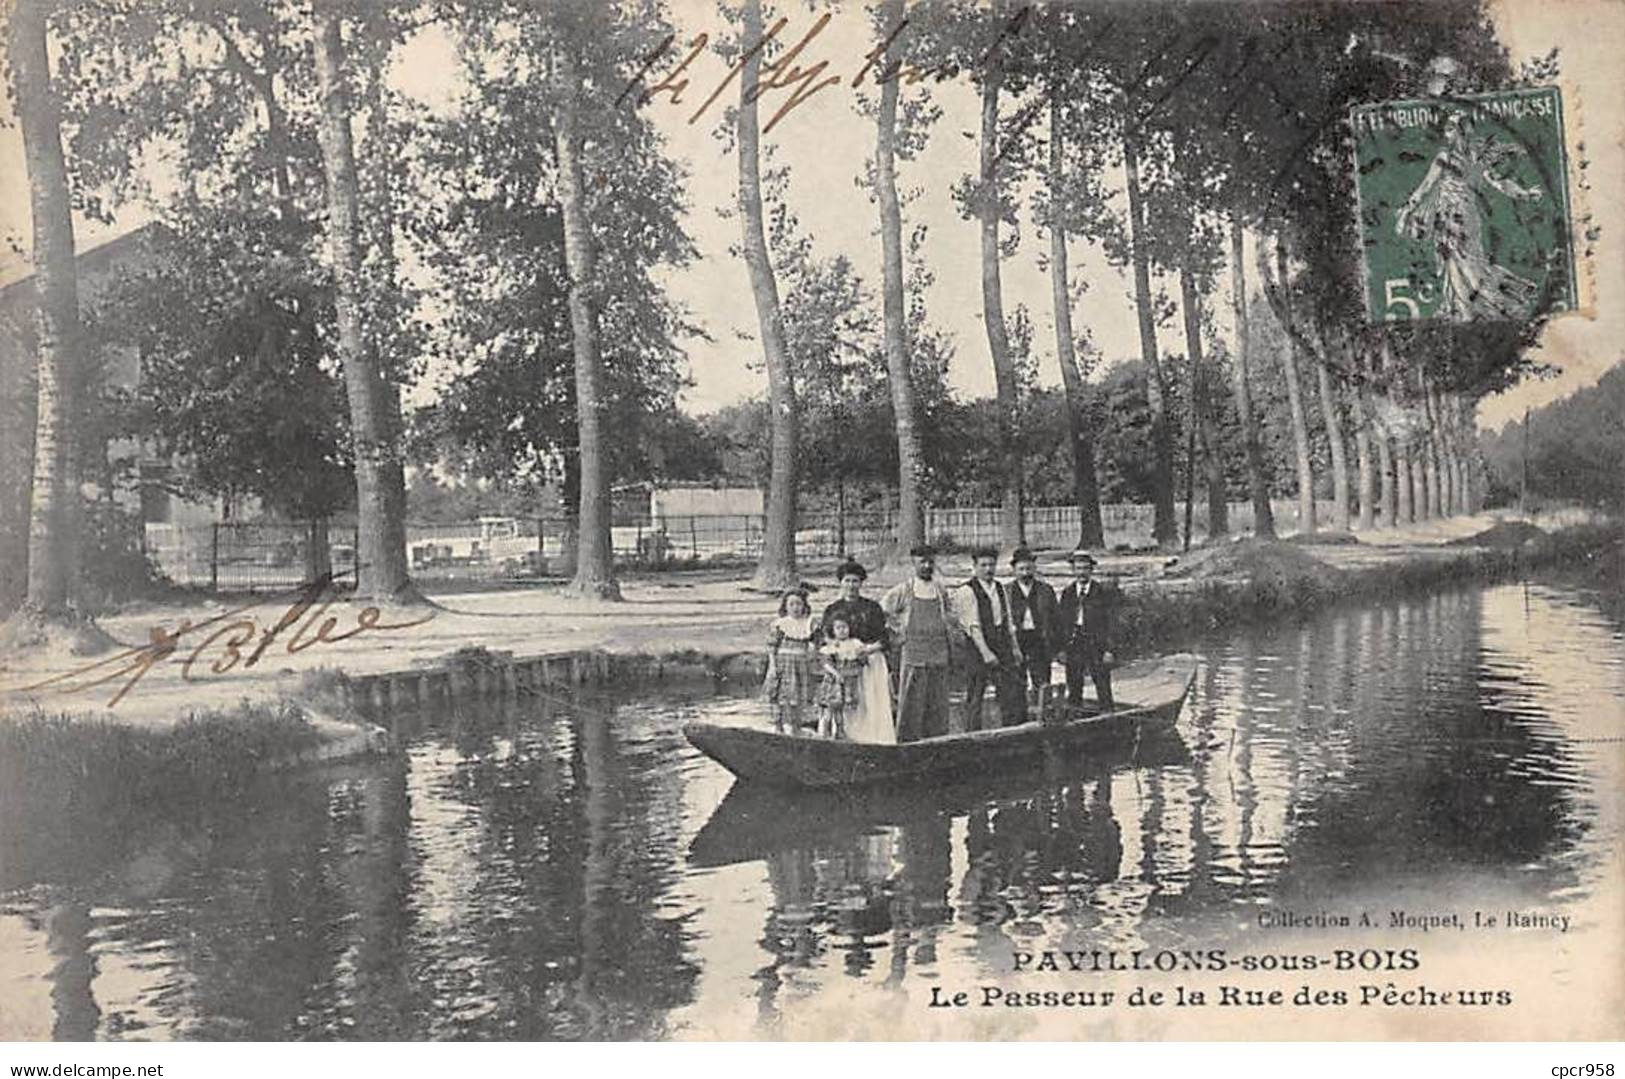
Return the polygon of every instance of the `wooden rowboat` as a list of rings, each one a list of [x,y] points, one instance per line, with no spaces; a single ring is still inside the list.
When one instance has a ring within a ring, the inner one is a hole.
[[[888,829],[919,833],[947,827],[942,822],[994,805],[1025,802],[1093,781],[1110,784],[1112,775],[1125,770],[1189,764],[1190,754],[1176,728],[1147,728],[1140,742],[1091,746],[1079,752],[1041,753],[1017,766],[986,770],[929,783],[877,784],[829,789],[771,786],[763,783],[735,782],[690,843],[688,861],[696,867],[715,867],[757,861],[801,851],[841,853],[864,837]]]
[[[1124,666],[1112,678],[1117,707],[1109,712],[1072,714],[990,730],[952,734],[899,745],[867,744],[780,733],[771,730],[696,722],[684,726],[684,735],[697,748],[743,780],[783,787],[834,788],[924,780],[949,780],[1053,751],[1131,743],[1174,725],[1194,678],[1197,660],[1191,654],[1177,654]]]

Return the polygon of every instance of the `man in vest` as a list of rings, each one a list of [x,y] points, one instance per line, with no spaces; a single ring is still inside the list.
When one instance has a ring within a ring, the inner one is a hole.
[[[1087,550],[1079,548],[1069,555],[1074,579],[1059,595],[1053,639],[1063,644],[1068,704],[1078,705],[1082,703],[1083,680],[1086,674],[1093,681],[1101,710],[1111,710],[1114,706],[1109,671],[1115,660],[1108,648],[1112,610],[1116,597],[1116,590],[1092,579],[1095,561]]]
[[[1024,658],[1023,666],[1026,679],[1041,702],[1043,690],[1050,684],[1052,663],[1061,643],[1052,639],[1057,611],[1056,593],[1050,585],[1036,576],[1036,556],[1025,546],[1017,548],[1011,557],[1015,577],[1007,589],[1009,596],[1018,649]]]
[[[974,576],[962,588],[972,602],[963,604],[968,612],[974,605],[975,621],[966,627],[980,654],[981,664],[973,661],[967,674],[967,696],[965,710],[965,728],[971,731],[983,729],[983,699],[989,683],[994,686],[1002,725],[1009,726],[1025,722],[1027,718],[1022,668],[1023,655],[1017,639],[1009,596],[1003,584],[994,577],[998,553],[990,547],[973,551]]]
[[[935,549],[928,545],[918,545],[911,550],[915,574],[886,592],[879,603],[890,625],[894,641],[900,642],[898,669],[897,740],[901,743],[948,734],[948,680],[951,656],[965,633],[966,615],[950,590],[935,578]]]

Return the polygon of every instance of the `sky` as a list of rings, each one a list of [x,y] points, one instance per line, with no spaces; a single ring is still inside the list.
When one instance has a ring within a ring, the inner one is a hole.
[[[1560,48],[1566,111],[1570,117],[1571,160],[1587,157],[1589,190],[1575,192],[1578,206],[1590,209],[1602,231],[1593,259],[1580,273],[1595,290],[1587,311],[1555,319],[1542,339],[1537,359],[1561,368],[1559,375],[1483,401],[1479,422],[1496,429],[1512,417],[1592,383],[1625,352],[1625,148],[1625,83],[1616,76],[1625,34],[1625,4],[1612,0],[1499,0],[1492,15],[1515,63]],[[690,344],[693,387],[683,400],[689,410],[705,411],[766,390],[754,339],[756,318],[743,265],[727,254],[739,227],[714,211],[733,197],[736,161],[711,135],[711,115],[691,127],[687,109],[654,106],[651,115],[692,170],[694,196],[688,226],[702,253],[698,268],[672,278],[672,293],[697,310],[714,340]],[[992,395],[995,386],[982,315],[978,224],[962,218],[949,192],[954,182],[977,169],[978,99],[969,81],[913,87],[915,94],[929,91],[943,112],[921,157],[900,167],[899,187],[918,189],[918,198],[905,209],[905,226],[926,225],[925,257],[937,276],[927,303],[933,321],[951,333],[956,346],[949,382],[964,396]],[[790,171],[790,204],[822,254],[846,253],[874,287],[879,277],[878,211],[856,183],[873,152],[873,123],[858,114],[854,97],[843,85],[813,96],[763,138]],[[1088,287],[1073,309],[1074,332],[1088,332],[1107,363],[1138,355],[1139,343],[1131,281],[1088,242],[1074,237],[1068,248],[1073,281]],[[1049,280],[1037,257],[1049,242],[1034,226],[1030,205],[1022,205],[1019,250],[1001,266],[1006,316],[1025,303],[1034,318],[1034,345],[1041,383],[1058,386]],[[868,15],[861,5],[843,5],[807,50],[811,59],[829,59],[832,71],[854,74],[872,43]],[[710,5],[679,4],[681,40],[716,27]],[[1217,333],[1232,333],[1227,278],[1211,307]],[[1158,329],[1161,348],[1184,354],[1182,321],[1176,317]],[[814,15],[798,13],[784,33],[791,42],[813,25]],[[695,76],[694,87],[709,87],[727,68],[712,56],[704,80]],[[1586,153],[1574,152],[1581,136]]]
[[[1571,164],[1571,184],[1580,213],[1590,212],[1601,231],[1593,256],[1581,269],[1586,309],[1554,320],[1544,333],[1536,358],[1559,369],[1556,377],[1527,383],[1480,403],[1479,422],[1490,428],[1593,382],[1622,355],[1625,321],[1625,82],[1616,77],[1625,36],[1625,4],[1615,0],[1492,0],[1497,30],[1516,62],[1559,48],[1571,162],[1589,161],[1583,174]],[[687,342],[692,386],[681,395],[683,409],[699,414],[764,392],[755,311],[743,263],[729,252],[740,226],[717,212],[732,202],[737,183],[737,158],[713,133],[733,86],[695,123],[688,117],[727,73],[728,64],[709,52],[689,67],[692,83],[681,106],[659,99],[646,107],[672,152],[689,167],[687,227],[700,255],[691,265],[664,275],[669,290],[709,332],[710,339]],[[821,255],[846,254],[871,288],[879,287],[878,210],[858,182],[873,151],[874,129],[846,84],[874,43],[866,6],[850,2],[829,9],[830,20],[806,46],[803,62],[826,61],[843,82],[811,96],[762,139],[790,174],[788,201]],[[915,195],[904,209],[905,227],[926,226],[925,258],[937,277],[926,298],[932,321],[950,334],[955,347],[948,380],[959,394],[971,397],[993,393],[993,376],[981,313],[978,224],[962,218],[949,192],[955,181],[976,170],[978,109],[974,87],[965,79],[911,87],[909,94],[929,93],[943,112],[918,159],[900,164],[899,186]],[[1074,286],[1084,290],[1073,307],[1074,331],[1087,332],[1107,363],[1138,354],[1137,328],[1129,280],[1095,246],[1074,237],[1069,249]],[[1033,225],[1030,203],[1020,209],[1018,250],[1002,266],[1006,314],[1025,304],[1034,322],[1034,349],[1040,383],[1058,385],[1049,284],[1037,258],[1048,241]],[[25,248],[29,220],[20,136],[12,123],[0,130],[0,232],[15,248]],[[397,81],[429,100],[444,99],[452,84],[453,57],[446,39],[430,34],[413,42],[397,67]],[[679,44],[704,31],[719,39],[725,28],[713,2],[673,0]],[[817,15],[795,4],[783,36],[792,43],[813,28]],[[1228,282],[1222,280],[1212,311],[1217,334],[1231,334]],[[1175,318],[1159,329],[1163,348],[1183,354],[1182,326]],[[106,236],[106,227],[80,223],[81,246]],[[130,210],[113,228],[123,230],[140,221],[141,210]]]

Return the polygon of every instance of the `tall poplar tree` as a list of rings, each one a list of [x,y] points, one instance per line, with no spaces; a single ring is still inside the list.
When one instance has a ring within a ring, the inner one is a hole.
[[[742,252],[752,289],[769,385],[771,460],[762,550],[753,584],[766,591],[784,589],[798,582],[795,546],[798,487],[799,408],[774,271],[767,246],[763,212],[760,140],[757,100],[763,38],[762,0],[743,0],[741,44],[745,56],[740,77],[740,98],[735,117],[739,180],[738,203],[742,229]]]

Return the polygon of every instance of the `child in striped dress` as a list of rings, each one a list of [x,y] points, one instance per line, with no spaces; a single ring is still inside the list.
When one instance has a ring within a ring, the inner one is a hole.
[[[778,616],[772,624],[769,634],[769,662],[765,686],[767,699],[774,705],[775,730],[797,733],[804,724],[803,713],[817,702],[818,672],[814,666],[815,639],[819,623],[811,613],[805,593],[795,589],[782,596]]]

